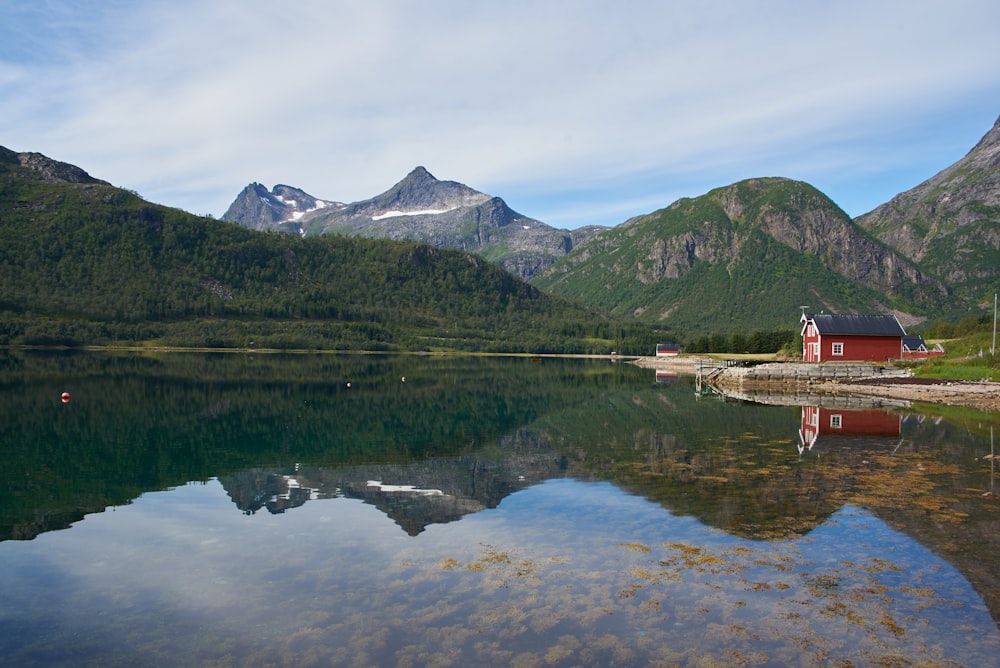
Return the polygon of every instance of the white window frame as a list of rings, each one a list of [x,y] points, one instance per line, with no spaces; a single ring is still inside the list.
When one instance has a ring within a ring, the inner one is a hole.
[[[842,429],[842,414],[830,414],[830,428],[835,429]]]
[[[844,356],[844,342],[833,342],[831,345],[831,356]]]

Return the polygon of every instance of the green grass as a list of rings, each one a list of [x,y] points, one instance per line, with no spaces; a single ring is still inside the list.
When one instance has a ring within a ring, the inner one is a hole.
[[[989,354],[992,343],[992,323],[988,328],[984,327],[978,331],[963,337],[944,340],[930,340],[928,346],[940,343],[945,350],[945,356],[911,364],[915,375],[919,377],[977,381],[984,380],[1000,382],[1000,356]]]
[[[944,358],[936,358],[914,364],[912,368],[915,376],[921,377],[959,380],[1000,382],[1000,358],[984,351],[984,357],[961,361],[951,360]]]

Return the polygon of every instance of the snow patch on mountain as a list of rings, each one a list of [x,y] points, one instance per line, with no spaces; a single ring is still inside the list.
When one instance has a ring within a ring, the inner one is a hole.
[[[305,215],[330,206],[332,203],[321,200],[316,200],[315,206],[304,210],[297,210],[292,213],[291,220],[299,220]]]
[[[374,221],[382,220],[388,218],[404,216],[435,215],[446,213],[456,209],[459,207],[454,207],[446,209],[429,209],[407,212],[395,210],[385,212],[385,213],[373,216],[370,218]]]

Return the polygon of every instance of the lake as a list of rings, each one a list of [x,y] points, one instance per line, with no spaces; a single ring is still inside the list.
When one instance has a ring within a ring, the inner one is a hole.
[[[885,408],[831,400],[820,405],[771,405],[699,392],[695,380],[604,360],[457,356],[42,353],[0,351],[0,665],[35,666],[347,666],[994,665],[1000,650],[1000,508],[996,451],[1000,414],[952,409]]]

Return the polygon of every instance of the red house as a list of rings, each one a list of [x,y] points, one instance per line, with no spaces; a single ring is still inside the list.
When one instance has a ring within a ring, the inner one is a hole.
[[[858,315],[802,314],[803,360],[807,362],[861,361],[878,362],[901,359],[903,355],[903,344],[904,330],[894,315]]]
[[[663,356],[676,356],[680,354],[680,346],[676,344],[656,344],[656,356],[660,357]]]

